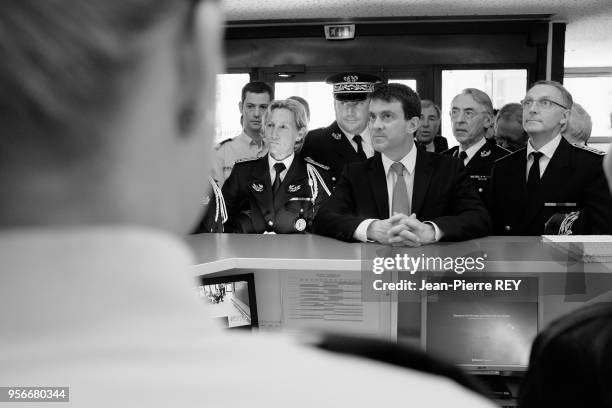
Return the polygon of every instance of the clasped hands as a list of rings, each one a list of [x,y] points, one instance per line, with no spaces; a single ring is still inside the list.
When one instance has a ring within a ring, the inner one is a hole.
[[[432,224],[422,222],[417,219],[415,214],[407,215],[399,213],[394,215],[387,219],[374,221],[368,226],[367,233],[368,240],[370,240],[394,246],[402,246],[417,247],[435,242],[435,230]]]

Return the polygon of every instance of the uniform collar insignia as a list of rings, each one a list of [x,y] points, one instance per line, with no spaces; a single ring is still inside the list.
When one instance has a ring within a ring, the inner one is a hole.
[[[263,191],[264,186],[262,185],[264,184],[254,183],[252,185],[253,190],[257,191],[255,192],[259,192]]]
[[[291,194],[292,193],[299,191],[301,189],[301,185],[289,185],[288,190]]]
[[[483,158],[489,156],[491,154],[491,150],[485,150],[480,153],[480,157]]]
[[[210,195],[209,197],[208,195],[204,197],[203,202],[204,205],[208,205],[210,202]]]
[[[337,140],[339,140],[343,137],[342,136],[341,134],[336,132],[332,132],[332,137]]]

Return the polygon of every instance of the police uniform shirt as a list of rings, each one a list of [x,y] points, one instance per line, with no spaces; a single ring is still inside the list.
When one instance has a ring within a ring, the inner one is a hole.
[[[273,184],[276,177],[276,171],[274,167],[275,163],[284,163],[285,169],[279,174],[281,182],[284,181],[285,176],[293,161],[295,154],[293,153],[285,159],[279,161],[275,159],[270,155],[268,155],[268,159],[269,169],[271,181],[271,185]]]
[[[486,143],[486,138],[483,137],[476,143],[465,150],[467,156],[464,160],[464,165],[465,167],[474,156]],[[457,152],[457,156],[458,158],[461,153],[462,150],[460,146]]]
[[[362,139],[362,147],[365,154],[368,159],[373,156],[375,152],[372,144],[370,132],[368,126],[359,134]],[[358,153],[358,148],[357,143],[352,138],[356,135],[350,133],[345,130],[339,125],[338,125],[347,138],[354,150]]]
[[[262,144],[258,145],[254,140],[244,132],[235,137],[221,142],[215,149],[215,164],[213,170],[213,177],[220,187],[222,186],[231,173],[235,163],[247,160],[251,160],[265,156],[268,151],[268,146],[262,139]]]
[[[536,151],[538,151],[543,154],[539,160],[540,178],[542,177],[550,161],[561,141],[562,136],[559,134],[546,144]],[[528,140],[527,147],[527,159],[526,180],[527,180],[531,166],[532,166],[534,161],[533,157],[530,153],[536,152],[531,143],[531,139]]]

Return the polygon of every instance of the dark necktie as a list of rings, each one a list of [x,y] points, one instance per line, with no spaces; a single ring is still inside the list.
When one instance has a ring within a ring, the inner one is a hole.
[[[529,154],[533,157],[533,162],[530,168],[527,181],[527,189],[528,197],[533,197],[537,190],[540,179],[540,171],[539,160],[544,154],[540,152],[533,152]]]
[[[460,160],[465,161],[465,160],[467,157],[467,153],[465,151],[461,151],[458,156]]]
[[[275,196],[280,187],[281,183],[281,172],[285,170],[286,166],[281,162],[277,162],[273,166],[275,170],[275,178],[272,187],[273,193]]]
[[[367,157],[363,149],[362,143],[363,139],[360,135],[355,135],[352,139],[357,145],[357,153],[360,158],[360,160],[365,160],[368,158]]]
[[[392,215],[399,213],[410,215],[410,201],[408,195],[407,188],[405,180],[403,176],[403,172],[405,169],[404,165],[400,162],[394,162],[391,166],[391,170],[396,173],[397,177],[393,190],[392,203]]]

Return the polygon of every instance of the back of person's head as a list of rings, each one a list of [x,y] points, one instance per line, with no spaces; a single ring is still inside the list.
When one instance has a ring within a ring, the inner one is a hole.
[[[246,96],[247,92],[258,94],[266,93],[270,96],[270,100],[274,100],[274,92],[272,87],[268,83],[259,81],[253,81],[246,84],[242,89],[241,97],[241,101],[244,101]]]
[[[572,107],[568,122],[562,134],[569,142],[584,145],[586,145],[591,134],[592,126],[592,122],[590,116],[579,103],[574,103]]]
[[[523,127],[522,123],[523,107],[518,103],[508,103],[500,109],[495,118],[495,139],[497,144],[511,151],[515,151],[525,146],[528,140],[528,136]]]
[[[375,84],[374,89],[370,96],[371,101],[376,99],[388,102],[394,102],[396,101],[401,103],[405,118],[408,120],[414,117],[420,118],[421,110],[421,102],[417,93],[409,87],[403,84],[397,83],[391,83],[387,84]]]
[[[7,0],[0,3],[0,110],[3,119],[0,128],[0,186],[5,191],[0,209],[0,226],[30,224],[136,223],[176,230],[186,229],[187,220],[177,213],[184,211],[185,217],[193,216],[200,203],[188,204],[179,200],[198,200],[204,192],[187,192],[192,185],[177,188],[170,185],[191,171],[206,171],[207,165],[198,165],[186,154],[180,162],[169,165],[184,147],[180,144],[193,144],[190,148],[203,149],[210,141],[210,136],[197,136],[196,125],[201,122],[200,106],[214,106],[214,81],[219,65],[219,12],[213,2],[196,3],[170,0],[61,0],[29,1]],[[167,153],[165,160],[156,155],[162,151]],[[199,53],[211,52],[206,61]],[[208,114],[206,127],[210,129],[212,122]],[[183,198],[166,198],[179,193]],[[173,143],[174,150],[168,148],[167,143]]]

